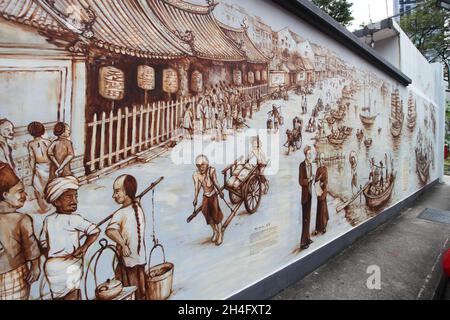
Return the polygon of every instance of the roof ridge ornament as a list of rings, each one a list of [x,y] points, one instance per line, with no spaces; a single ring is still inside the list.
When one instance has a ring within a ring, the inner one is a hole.
[[[68,9],[72,9],[73,11],[64,13],[59,9],[57,8],[55,0],[37,0],[40,5],[51,15],[60,23],[66,27],[73,32],[78,34],[87,39],[91,39],[94,37],[94,33],[92,29],[93,26],[96,21],[97,17],[95,13],[90,6],[85,6],[80,2],[81,8],[77,8],[78,14],[76,11],[75,6],[69,6]],[[86,18],[82,18],[80,13],[84,11]]]
[[[192,51],[195,52],[195,36],[193,32],[194,31],[189,30],[181,31],[177,29],[175,32],[176,37],[177,37],[182,41],[186,43],[190,46]]]

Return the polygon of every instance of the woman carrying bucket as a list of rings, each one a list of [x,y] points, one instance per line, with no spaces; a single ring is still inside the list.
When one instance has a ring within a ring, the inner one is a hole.
[[[132,175],[122,175],[115,180],[113,187],[113,198],[118,204],[122,206],[113,216],[106,230],[106,235],[117,244],[117,250],[120,256],[116,272],[116,278],[122,282],[124,286],[133,286],[137,287],[136,296],[137,300],[145,300],[146,296],[146,276],[145,271],[146,261],[145,230],[145,215],[139,202],[136,198],[137,186],[137,181]]]

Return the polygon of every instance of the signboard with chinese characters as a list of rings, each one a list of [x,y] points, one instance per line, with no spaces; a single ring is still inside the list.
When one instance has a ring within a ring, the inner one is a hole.
[[[203,76],[201,72],[197,70],[196,70],[192,73],[191,80],[191,90],[198,93],[203,91]]]
[[[242,85],[242,71],[241,71],[237,69],[233,71],[233,83],[236,85]]]
[[[282,72],[272,71],[270,75],[270,86],[273,87],[274,87],[286,84],[285,83],[285,77],[286,73],[281,71]]]
[[[139,65],[137,69],[137,81],[138,87],[144,90],[154,90],[155,88],[155,72],[154,68],[146,65]]]
[[[254,84],[255,80],[255,77],[254,72],[250,71],[249,73],[248,71],[248,81],[250,84]]]
[[[163,70],[163,91],[169,93],[175,93],[177,92],[179,87],[178,80],[178,76],[177,71],[171,68]]]
[[[99,94],[103,97],[107,99],[114,100],[123,100],[125,93],[125,77],[124,72],[117,68],[110,66],[105,67],[101,67],[99,73]]]

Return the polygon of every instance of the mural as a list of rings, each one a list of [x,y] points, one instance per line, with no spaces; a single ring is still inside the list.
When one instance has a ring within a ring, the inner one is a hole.
[[[334,51],[302,22],[275,10],[272,3],[253,0],[240,5],[237,1],[127,0],[116,1],[70,0],[4,0],[0,2],[0,96],[0,299],[131,299],[149,300],[226,298],[303,257],[358,226],[437,178],[436,157],[437,130],[436,107],[431,101],[358,60],[346,50]],[[251,15],[256,5],[261,16]]]

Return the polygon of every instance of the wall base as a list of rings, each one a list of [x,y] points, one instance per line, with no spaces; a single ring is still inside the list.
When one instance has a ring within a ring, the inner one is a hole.
[[[230,297],[229,300],[256,300],[269,299],[284,289],[308,275],[330,259],[348,247],[361,237],[368,233],[389,220],[400,214],[402,210],[413,204],[415,200],[428,190],[439,183],[439,180],[435,180],[412,195],[376,216],[360,225],[328,244],[321,247],[311,254],[295,262],[283,269],[269,276],[257,283]]]

